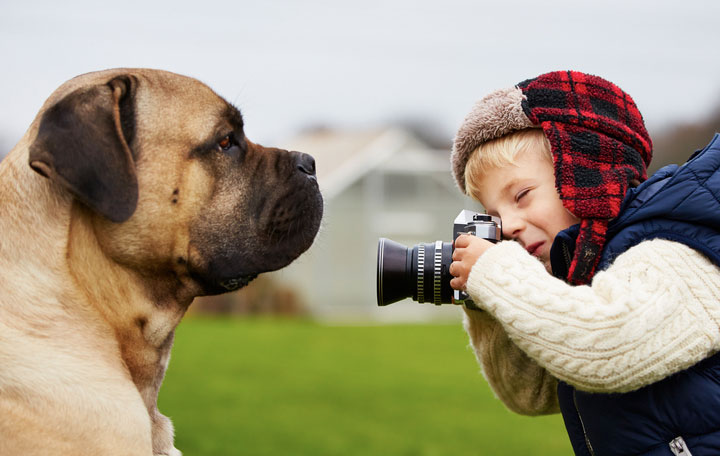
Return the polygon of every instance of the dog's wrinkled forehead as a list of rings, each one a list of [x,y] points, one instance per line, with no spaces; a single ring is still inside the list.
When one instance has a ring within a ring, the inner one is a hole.
[[[230,131],[242,131],[243,120],[239,110],[226,101],[207,86],[187,77],[179,76],[168,79],[163,78],[156,81],[150,78],[139,81],[136,99],[136,110],[142,113],[142,117],[138,119],[139,127],[146,130],[148,136],[153,134],[170,135],[187,143],[198,143],[218,135],[226,134]],[[162,124],[163,128],[158,132],[158,124]]]

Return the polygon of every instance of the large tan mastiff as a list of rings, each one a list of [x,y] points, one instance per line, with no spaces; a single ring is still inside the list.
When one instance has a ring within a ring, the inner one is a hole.
[[[173,444],[173,425],[157,410],[156,399],[166,369],[175,328],[195,296],[238,289],[263,272],[279,269],[295,259],[310,246],[320,225],[322,207],[313,158],[306,154],[262,147],[245,138],[241,113],[198,80],[158,70],[118,69],[82,75],[67,82],[51,95],[21,141],[0,164],[0,456],[94,455],[179,455]]]

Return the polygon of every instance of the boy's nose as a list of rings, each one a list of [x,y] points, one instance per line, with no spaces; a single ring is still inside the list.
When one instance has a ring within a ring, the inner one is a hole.
[[[510,240],[514,240],[519,237],[525,225],[524,224],[521,218],[512,216],[501,216],[502,224],[502,232],[503,238]]]

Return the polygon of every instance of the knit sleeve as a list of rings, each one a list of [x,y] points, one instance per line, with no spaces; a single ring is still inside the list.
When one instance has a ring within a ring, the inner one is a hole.
[[[464,326],[470,337],[471,344],[482,370],[483,375],[498,399],[509,409],[522,415],[541,415],[559,412],[557,393],[557,380],[530,358],[511,341],[499,322],[486,312],[465,309]]]
[[[593,392],[627,392],[655,382],[673,373],[686,369],[720,349],[720,270],[700,253],[682,244],[665,240],[644,241],[619,256],[610,268],[596,275],[590,286],[571,286],[549,275],[542,264],[515,242],[503,242],[487,250],[472,268],[466,290],[476,302],[496,319],[513,342],[534,361],[555,377],[583,390]]]

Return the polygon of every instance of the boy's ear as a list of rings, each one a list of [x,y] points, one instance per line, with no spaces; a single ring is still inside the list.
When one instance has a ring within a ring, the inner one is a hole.
[[[41,118],[37,136],[29,148],[29,165],[38,173],[64,186],[79,200],[111,221],[119,223],[125,221],[134,213],[138,198],[138,186],[133,155],[130,146],[135,134],[134,101],[136,82],[132,76],[127,75],[113,78],[105,84],[83,87],[69,94],[47,109]]]

